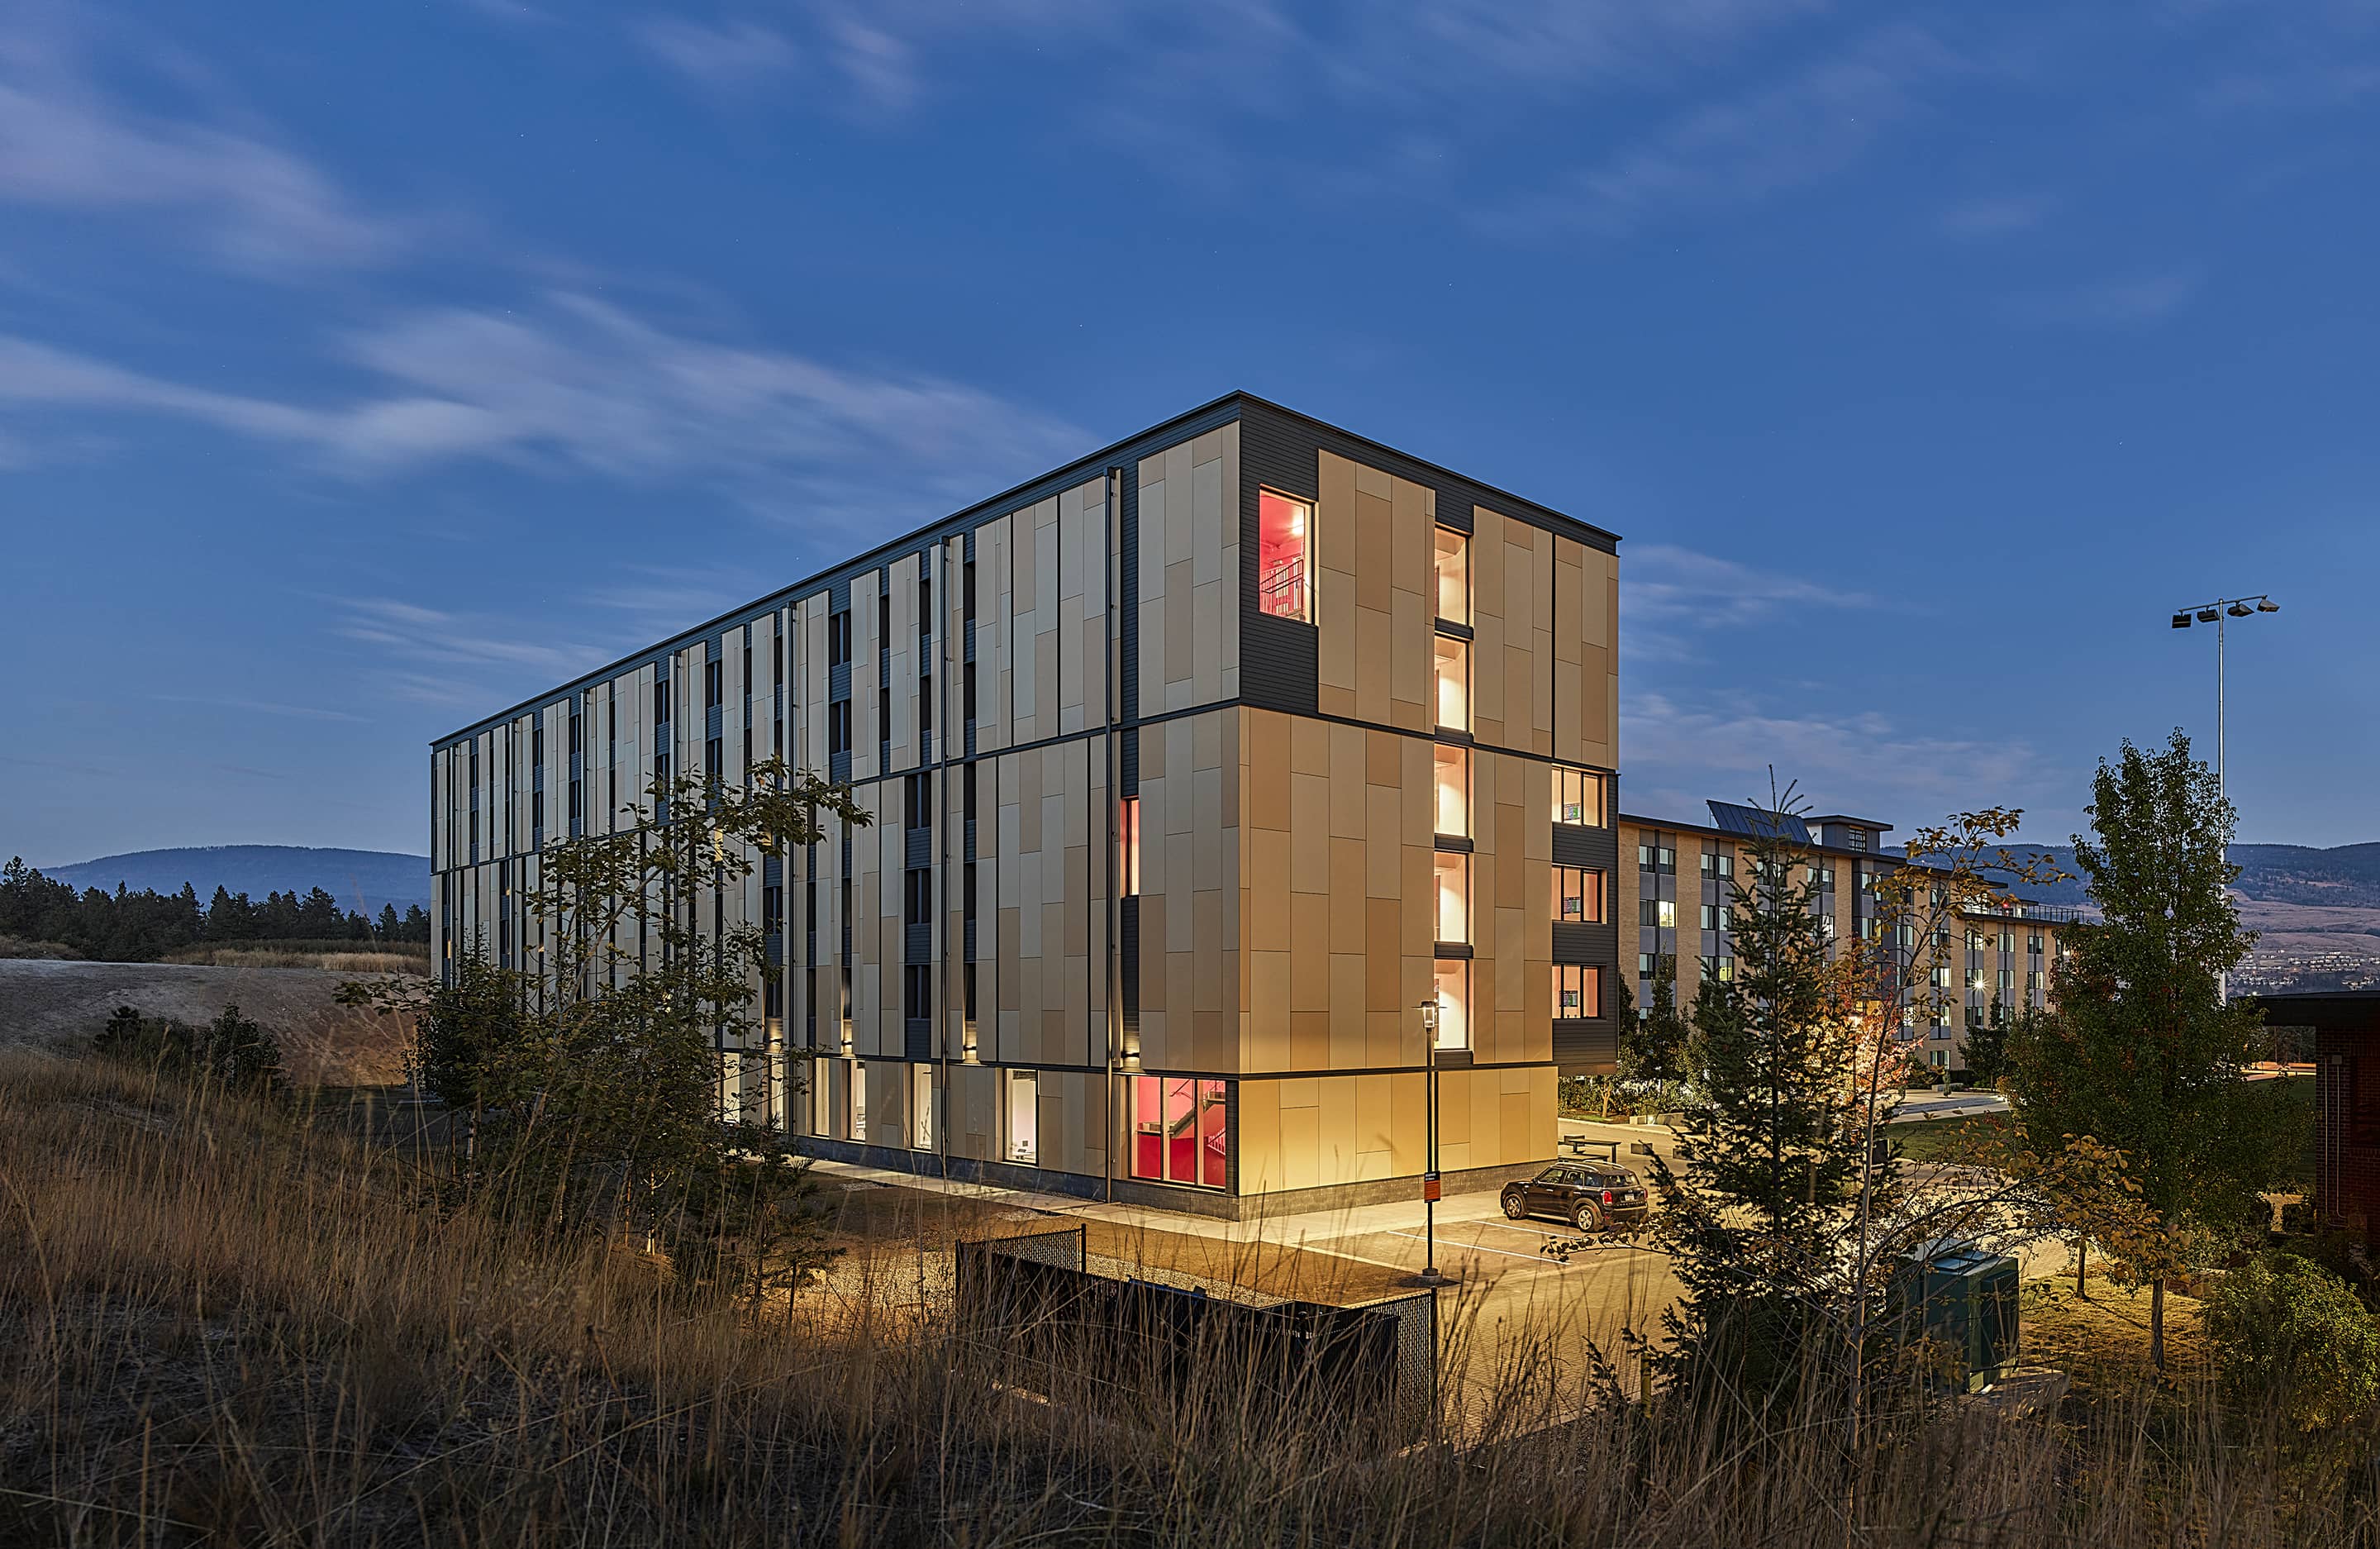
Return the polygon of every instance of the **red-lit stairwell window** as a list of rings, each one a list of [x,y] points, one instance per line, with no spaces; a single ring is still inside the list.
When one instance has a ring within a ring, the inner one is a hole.
[[[1308,621],[1311,617],[1310,555],[1313,508],[1306,503],[1265,489],[1259,493],[1258,601],[1261,613]]]

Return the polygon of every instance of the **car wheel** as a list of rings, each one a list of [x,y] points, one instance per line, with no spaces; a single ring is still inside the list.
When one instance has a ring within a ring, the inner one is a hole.
[[[1518,1220],[1526,1217],[1527,1210],[1524,1195],[1518,1191],[1510,1191],[1501,1196],[1501,1207],[1508,1219]]]
[[[1599,1231],[1603,1225],[1603,1215],[1598,1206],[1589,1201],[1580,1201],[1574,1206],[1572,1213],[1572,1220],[1576,1228],[1583,1233],[1594,1233]]]

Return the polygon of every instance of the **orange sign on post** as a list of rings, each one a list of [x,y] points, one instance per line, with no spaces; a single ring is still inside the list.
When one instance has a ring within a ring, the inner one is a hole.
[[[1442,1190],[1440,1175],[1435,1172],[1427,1172],[1423,1177],[1423,1198],[1426,1201],[1434,1202],[1442,1199]]]

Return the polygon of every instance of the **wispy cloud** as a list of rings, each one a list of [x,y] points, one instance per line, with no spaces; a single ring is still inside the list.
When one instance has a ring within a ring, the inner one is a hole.
[[[795,68],[801,55],[781,30],[751,21],[704,22],[674,16],[646,18],[634,26],[634,36],[653,56],[698,85],[715,91],[743,92]]]
[[[1654,810],[1648,815],[1693,817],[1706,797],[1733,801],[1766,793],[1772,766],[1779,781],[1791,780],[1824,811],[1851,811],[1892,823],[1904,830],[1957,811],[1993,805],[2025,806],[2052,783],[2052,775],[2027,740],[1978,727],[1967,735],[1909,726],[1878,711],[1857,709],[1780,710],[1742,696],[1720,696],[1697,703],[1658,693],[1628,696],[1621,715],[1632,794],[1622,798],[1632,811],[1647,811],[1646,800],[1658,797],[1678,805],[1691,792],[1687,811]],[[2069,813],[2028,811],[2028,829],[2069,820]]]
[[[585,295],[559,294],[523,312],[450,308],[414,313],[344,339],[337,352],[378,381],[378,390],[333,407],[199,388],[19,338],[0,337],[0,404],[157,414],[191,420],[257,439],[300,445],[331,468],[358,475],[477,457],[616,478],[691,480],[797,524],[911,517],[993,476],[1025,472],[1080,449],[1087,438],[1068,425],[976,389],[931,376],[839,367],[796,354],[677,335]]]
[[[1880,605],[1871,595],[1840,586],[1820,584],[1780,570],[1757,569],[1735,561],[1663,543],[1629,543],[1622,555],[1623,651],[1632,662],[1693,660],[1694,636],[1715,630],[1742,628],[1769,623],[1791,612],[1815,608],[1859,609]]]
[[[2055,209],[2057,201],[2042,193],[1989,195],[1962,201],[1942,211],[1937,220],[1937,229],[1947,236],[1961,238],[1987,238],[2011,235],[2038,227]]]
[[[1696,108],[1643,141],[1559,178],[1543,191],[1484,210],[1474,218],[1485,228],[1503,235],[1526,237],[1572,231],[1617,236],[1674,215],[1742,207],[1838,175],[1859,160],[1881,134],[1919,109],[1922,85],[1962,67],[1955,53],[1920,27],[1900,26],[1872,35],[1849,50],[1738,99]]]
[[[228,697],[156,694],[150,697],[160,702],[185,704],[227,709],[251,714],[316,720],[368,724],[367,717],[318,707],[300,706]]]
[[[105,213],[140,213],[168,216],[223,262],[245,270],[275,271],[370,262],[386,258],[405,243],[402,229],[358,208],[317,167],[259,128],[187,114],[139,111],[99,86],[66,25],[19,25],[0,30],[0,202]],[[36,11],[47,22],[56,13]]]
[[[2034,326],[2135,327],[2155,323],[2187,305],[2199,292],[2203,278],[2193,270],[2145,274],[2071,287],[2024,293],[2007,298],[1999,307],[2002,317],[2011,323]]]

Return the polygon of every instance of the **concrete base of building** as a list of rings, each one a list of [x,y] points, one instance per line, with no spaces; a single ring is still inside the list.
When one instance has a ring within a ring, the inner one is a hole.
[[[912,1175],[1062,1195],[1092,1202],[1112,1201],[1216,1219],[1243,1221],[1420,1200],[1422,1182],[1416,1175],[1251,1195],[1072,1173],[1025,1165],[812,1137],[796,1137],[796,1148],[805,1154]],[[1548,1156],[1531,1161],[1441,1174],[1443,1195],[1497,1190],[1506,1182],[1529,1177],[1558,1159]]]

